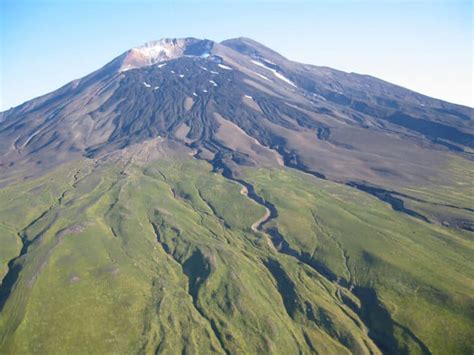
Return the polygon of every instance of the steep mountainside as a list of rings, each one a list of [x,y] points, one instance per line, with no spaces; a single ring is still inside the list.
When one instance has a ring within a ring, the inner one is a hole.
[[[217,42],[188,38],[159,40],[128,51],[100,69],[57,90],[0,114],[0,352],[92,353],[173,352],[372,353],[472,353],[470,334],[473,328],[473,176],[474,130],[473,109],[433,99],[372,77],[294,62],[246,37]]]

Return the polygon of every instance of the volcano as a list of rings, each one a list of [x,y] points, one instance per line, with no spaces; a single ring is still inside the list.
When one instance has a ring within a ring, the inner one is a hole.
[[[474,328],[473,205],[474,109],[434,99],[373,77],[295,62],[246,37],[219,42],[192,38],[156,40],[127,51],[93,73],[0,114],[0,349],[2,353],[258,353],[390,353],[473,353],[470,332]]]

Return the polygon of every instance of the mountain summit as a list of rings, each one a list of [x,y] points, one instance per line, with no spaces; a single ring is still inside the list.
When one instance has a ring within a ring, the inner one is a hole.
[[[157,40],[129,50],[101,68],[50,93],[0,114],[0,353],[138,353],[355,353],[359,354],[430,353],[473,353],[470,337],[474,288],[472,182],[474,143],[474,109],[434,99],[373,77],[295,62],[246,37],[220,42],[186,38]]]
[[[214,44],[212,41],[206,40],[199,40],[194,38],[174,39],[165,38],[157,41],[148,42],[141,46],[133,48],[125,53],[122,57],[123,60],[121,70],[127,70],[151,65],[184,56],[193,56],[205,58],[210,55],[210,51]]]
[[[54,92],[0,114],[1,130],[2,167],[4,176],[17,176],[17,167],[26,166],[33,173],[76,157],[95,156],[158,136],[177,141],[199,151],[198,155],[212,156],[226,165],[257,164],[266,156],[278,155],[285,165],[343,182],[369,182],[380,187],[393,187],[393,183],[422,181],[426,179],[445,179],[432,162],[448,161],[451,153],[471,160],[474,147],[472,109],[427,97],[369,76],[343,72],[328,68],[301,64],[289,60],[263,45],[246,38],[229,39],[220,43],[192,38],[179,39],[161,39],[129,50],[92,74],[72,82]],[[261,146],[256,153],[247,144],[239,141],[239,146],[228,146],[227,135],[236,129],[245,141],[255,139]],[[229,129],[222,128],[222,122],[230,122]],[[409,164],[418,166],[415,172]]]

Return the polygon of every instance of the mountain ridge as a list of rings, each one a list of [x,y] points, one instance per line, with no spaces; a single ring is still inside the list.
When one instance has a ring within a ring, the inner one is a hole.
[[[346,130],[371,139],[391,139],[399,151],[396,140],[401,138],[414,149],[423,148],[431,160],[438,160],[431,151],[450,151],[472,161],[474,144],[474,125],[471,117],[473,110],[426,97],[375,78],[296,63],[286,59],[267,47],[247,38],[230,39],[220,43],[188,37],[183,39],[164,39],[153,41],[127,51],[90,75],[74,81],[51,93],[0,114],[3,160],[2,170],[16,175],[15,164],[25,163],[32,172],[45,170],[72,157],[92,156],[158,136],[177,140],[197,150],[200,156],[211,154],[237,169],[243,164],[256,164],[261,159],[257,153],[223,145],[218,128],[222,124],[214,115],[230,120],[264,148],[278,153],[285,164],[316,175],[356,186],[368,185],[366,192],[375,188],[393,191],[391,184],[396,181],[405,184],[413,172],[393,171],[384,166],[388,152],[375,150],[369,154],[381,156],[379,163],[365,153],[366,143],[359,141],[360,148],[343,139]],[[331,161],[337,159],[334,154],[343,156],[357,166],[349,175]],[[43,152],[49,165],[30,161]],[[133,54],[144,47],[149,57]],[[323,153],[324,161],[315,160],[314,152]],[[298,131],[300,142],[287,140]],[[70,146],[58,154],[53,146]],[[140,99],[130,101],[130,95],[139,95]],[[57,120],[63,110],[68,117]],[[238,117],[228,117],[229,110]],[[25,116],[32,124],[25,126]],[[397,156],[401,163],[407,156]],[[41,115],[46,118],[35,125]],[[338,131],[344,134],[339,138],[335,138]],[[421,164],[419,175],[425,175]],[[237,108],[239,101],[245,104]],[[440,173],[432,170],[431,175]]]

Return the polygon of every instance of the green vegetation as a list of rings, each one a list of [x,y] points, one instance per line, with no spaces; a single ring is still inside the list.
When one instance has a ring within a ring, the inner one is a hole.
[[[259,194],[276,205],[280,216],[267,227],[275,225],[292,247],[300,252],[309,251],[311,258],[324,264],[339,277],[347,280],[354,285],[373,288],[394,322],[396,330],[400,328],[397,324],[406,326],[434,353],[469,353],[471,347],[469,334],[474,325],[472,310],[474,288],[473,243],[466,233],[423,222],[393,211],[377,199],[344,186],[320,180],[292,171],[249,170],[247,174]],[[401,335],[399,341],[413,351],[413,339],[396,331],[394,336]],[[449,341],[444,335],[449,332]],[[377,317],[377,311],[370,317]]]
[[[279,216],[262,225],[269,233],[255,232],[250,227],[266,213],[265,208],[242,193],[242,186],[213,172],[209,164],[193,159],[169,159],[141,164],[118,161],[98,164],[86,161],[71,164],[38,179],[23,181],[0,190],[0,254],[2,282],[0,300],[0,353],[174,353],[362,353],[399,352],[450,354],[471,352],[469,334],[473,327],[473,242],[465,233],[423,222],[393,211],[388,205],[359,191],[287,169],[246,169],[244,179],[254,187],[257,194],[274,205]],[[274,245],[277,231],[289,245]]]

